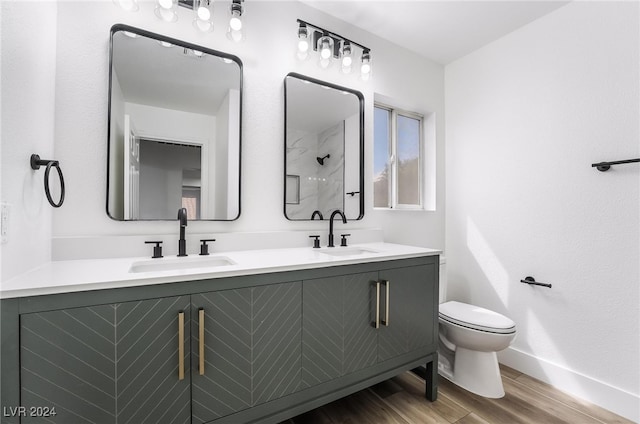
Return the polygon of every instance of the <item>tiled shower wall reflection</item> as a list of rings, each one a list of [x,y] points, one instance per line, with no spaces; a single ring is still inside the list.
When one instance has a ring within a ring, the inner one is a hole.
[[[319,210],[326,220],[334,209],[344,209],[344,138],[345,129],[344,120],[340,123],[317,133],[310,133],[292,129],[287,129],[287,175],[299,175],[300,183],[299,203],[293,203],[296,199],[288,198],[286,208],[288,219],[309,219],[314,210]],[[330,157],[324,160],[324,164],[320,165],[315,158],[326,156],[329,153]]]

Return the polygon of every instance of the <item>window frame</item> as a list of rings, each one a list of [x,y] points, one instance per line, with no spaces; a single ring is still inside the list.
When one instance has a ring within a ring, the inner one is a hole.
[[[374,102],[374,108],[382,109],[389,112],[388,156],[387,161],[390,171],[388,189],[388,199],[389,201],[387,206],[375,206],[375,198],[373,199],[374,209],[385,210],[425,210],[424,177],[425,169],[424,150],[425,152],[424,128],[425,118],[422,114],[394,107],[381,102]],[[397,153],[398,137],[398,116],[402,116],[408,118],[417,120],[419,129],[418,142],[418,184],[419,204],[403,204],[398,202],[398,186],[399,182],[398,173],[398,157]]]

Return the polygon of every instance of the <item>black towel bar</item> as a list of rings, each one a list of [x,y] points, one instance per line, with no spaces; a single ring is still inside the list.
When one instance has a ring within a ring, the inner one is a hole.
[[[536,282],[534,277],[528,276],[524,278],[526,279],[520,280],[521,283],[524,283],[532,285],[536,285],[545,287],[552,288],[552,284],[546,283]]]
[[[609,170],[612,165],[616,165],[632,163],[640,162],[640,158],[636,158],[638,159],[634,159],[615,161],[605,162],[595,163],[590,166],[595,167],[600,171],[603,172]]]
[[[39,155],[33,153],[30,158],[30,165],[33,170],[38,170],[42,166],[46,166],[44,178],[44,188],[47,199],[51,206],[57,208],[61,207],[64,201],[65,195],[65,187],[63,175],[58,161],[54,160],[48,160],[40,159]],[[49,182],[49,174],[52,167],[56,168],[59,177],[60,185],[60,198],[57,203],[53,201],[50,191]]]

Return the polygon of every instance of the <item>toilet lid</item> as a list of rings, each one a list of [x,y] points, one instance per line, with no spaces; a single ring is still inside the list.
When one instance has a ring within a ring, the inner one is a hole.
[[[439,314],[440,318],[455,324],[481,331],[486,331],[496,333],[511,333],[515,332],[515,323],[510,319],[496,312],[490,310],[460,302],[454,301],[450,301],[444,303],[439,306]]]

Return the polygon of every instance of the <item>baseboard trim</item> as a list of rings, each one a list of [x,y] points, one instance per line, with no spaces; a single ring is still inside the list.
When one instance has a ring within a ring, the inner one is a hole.
[[[635,422],[640,421],[640,396],[626,391],[540,358],[513,348],[509,348],[498,353],[499,362],[553,386],[558,389],[597,405]]]

